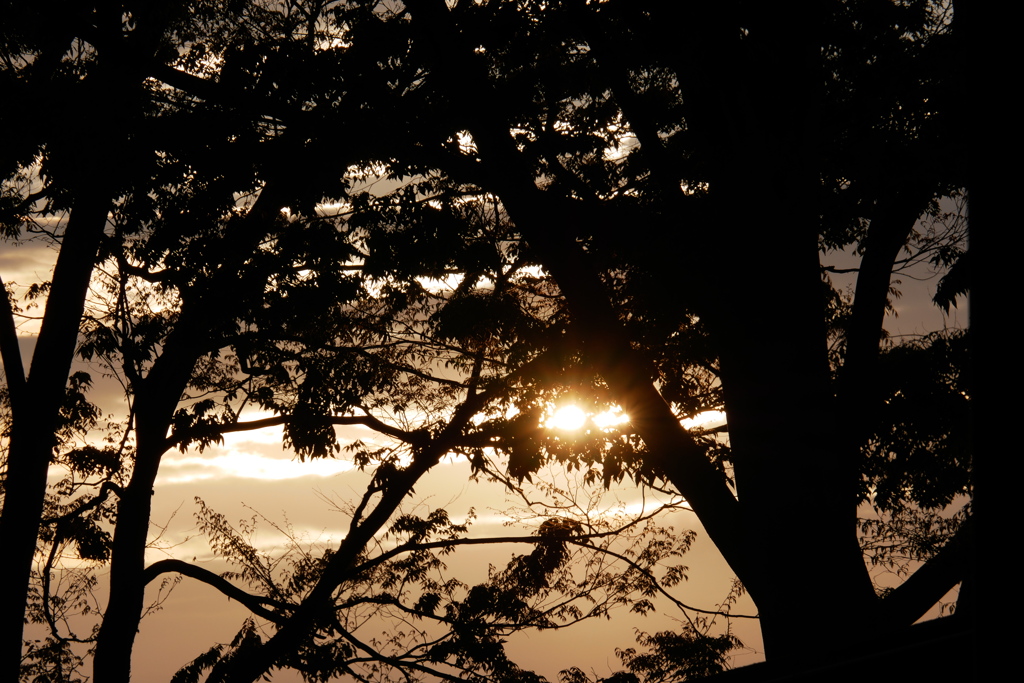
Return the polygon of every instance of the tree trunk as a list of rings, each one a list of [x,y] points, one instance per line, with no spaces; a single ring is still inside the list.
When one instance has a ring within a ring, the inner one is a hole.
[[[155,482],[162,457],[169,447],[167,439],[174,413],[202,355],[220,346],[214,330],[216,326],[237,316],[239,306],[245,306],[246,282],[261,289],[266,282],[259,271],[239,283],[239,273],[263,237],[270,233],[275,225],[283,202],[280,182],[266,185],[247,215],[231,223],[220,241],[233,248],[223,251],[228,255],[227,262],[218,264],[215,281],[207,285],[204,293],[187,300],[175,327],[162,346],[162,350],[140,387],[136,387],[136,418],[137,452],[131,480],[119,502],[110,565],[110,594],[98,638],[93,671],[98,683],[126,683],[130,680],[132,651],[144,608],[145,578],[145,559]]]
[[[0,595],[0,644],[0,679],[17,681],[20,667],[24,619],[33,558],[35,554],[46,491],[48,469],[56,444],[56,432],[96,253],[105,227],[109,202],[100,183],[90,183],[87,190],[82,190],[73,210],[56,265],[28,377],[18,400],[12,403],[12,427],[4,488],[3,512],[0,516],[0,547],[5,548],[5,561],[0,564],[0,584],[6,588]]]
[[[740,576],[759,609],[767,656],[793,656],[836,642],[848,642],[869,619],[876,600],[856,538],[856,478],[851,475],[839,430],[835,402],[830,382],[816,244],[811,240],[788,240],[783,236],[795,226],[783,225],[768,231],[777,244],[751,243],[744,254],[729,254],[728,276],[713,284],[705,316],[718,350],[737,491],[741,509],[745,566],[753,571]],[[824,629],[807,629],[807,606],[828,599],[831,611],[845,615]]]
[[[119,501],[111,554],[109,596],[97,640],[92,673],[98,683],[128,683],[131,677],[131,657],[144,607],[145,582],[144,571],[154,486],[162,455],[167,451],[166,438],[167,426],[189,376],[187,372],[169,385],[150,383],[136,394],[137,416],[137,446],[135,462],[130,483],[125,488]]]
[[[48,469],[57,443],[56,436],[92,273],[114,198],[119,194],[130,133],[137,128],[140,106],[141,65],[155,41],[125,39],[122,33],[122,9],[118,6],[105,6],[90,15],[91,43],[103,45],[93,70],[75,86],[62,93],[65,108],[74,114],[59,130],[48,131],[46,152],[51,174],[47,188],[53,197],[65,192],[71,202],[71,215],[63,237],[29,372],[21,391],[12,391],[12,427],[0,527],[0,547],[5,548],[5,561],[0,568],[0,584],[5,586],[0,605],[0,680],[17,680],[21,661],[23,623],[32,566],[46,494]]]

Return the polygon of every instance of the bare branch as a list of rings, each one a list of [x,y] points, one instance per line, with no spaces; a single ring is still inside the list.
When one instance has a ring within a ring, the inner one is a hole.
[[[156,562],[145,569],[143,583],[147,585],[163,574],[175,572],[200,581],[216,589],[228,597],[234,599],[242,604],[255,614],[274,623],[280,624],[286,620],[287,615],[266,609],[266,605],[273,606],[285,612],[293,607],[285,603],[245,592],[222,577],[201,567],[176,559],[168,559]]]

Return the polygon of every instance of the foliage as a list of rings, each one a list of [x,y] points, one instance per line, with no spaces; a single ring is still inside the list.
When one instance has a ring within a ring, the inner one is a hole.
[[[718,617],[697,616],[681,624],[678,631],[665,631],[654,634],[638,632],[637,643],[650,649],[639,653],[635,648],[619,649],[616,654],[628,670],[619,671],[609,677],[597,679],[593,683],[652,683],[664,681],[698,680],[729,669],[728,654],[743,645],[730,629],[718,635],[711,635]],[[592,679],[581,669],[575,667],[559,672],[559,683],[591,683]],[[728,596],[718,607],[718,615],[728,616],[729,612],[743,592],[742,585],[736,581]]]
[[[967,426],[969,419],[969,388],[965,376],[968,363],[968,334],[961,330],[929,335],[919,340],[913,339],[887,349],[881,357],[884,380],[877,389],[884,398],[881,409],[881,427],[866,445],[865,484],[870,488],[872,503],[881,510],[892,511],[903,508],[909,503],[924,509],[941,509],[951,504],[955,497],[970,495],[970,462],[971,452]]]
[[[884,568],[887,573],[902,579],[909,575],[915,567],[933,557],[944,547],[953,540],[970,515],[970,503],[951,513],[946,510],[922,510],[911,506],[903,507],[889,513],[882,512],[860,520],[861,543],[866,556],[872,565]],[[893,586],[879,585],[879,591],[891,591]]]
[[[624,663],[634,672],[642,672],[644,681],[680,681],[696,679],[722,672],[726,667],[726,654],[738,645],[737,639],[730,635],[708,637],[696,632],[687,625],[678,632],[667,631],[651,635],[641,633],[638,637],[639,644],[652,650],[647,654],[637,654],[633,649],[625,650],[620,653]]]
[[[330,608],[321,607],[322,619],[299,648],[276,664],[300,671],[307,681],[325,681],[345,673],[361,680],[385,681],[420,675],[443,677],[455,675],[468,680],[544,680],[508,659],[504,646],[509,636],[523,629],[560,629],[585,619],[609,615],[615,606],[632,606],[632,610],[648,610],[658,584],[654,571],[668,559],[684,554],[694,538],[693,531],[680,534],[656,524],[654,513],[639,519],[623,515],[600,515],[582,523],[570,517],[548,517],[531,536],[484,538],[468,536],[472,513],[464,525],[453,523],[443,509],[433,509],[425,516],[407,513],[396,516],[385,533],[359,556],[346,581],[333,593]],[[220,576],[241,581],[253,592],[241,599],[266,608],[258,612],[262,626],[248,618],[231,644],[215,646],[178,671],[175,681],[195,681],[207,670],[214,681],[230,671],[232,660],[263,641],[262,631],[280,628],[321,579],[336,550],[302,544],[289,525],[272,525],[289,540],[285,552],[272,556],[252,545],[259,523],[270,521],[258,515],[235,526],[197,499],[199,523],[214,551],[238,569]],[[464,547],[481,544],[534,544],[532,552],[513,555],[504,569],[490,568],[486,582],[471,586],[449,575],[444,558]],[[566,499],[553,489],[548,503],[567,514]],[[682,577],[685,568],[675,568],[661,582],[667,587]],[[379,627],[394,623],[388,638],[377,637]],[[536,505],[528,511],[534,521],[546,510]]]
[[[51,281],[24,285],[25,301],[5,296],[0,343],[5,370],[3,541],[14,557],[2,578],[17,588],[1,607],[12,633],[26,615],[51,631],[30,646],[22,676],[70,677],[82,661],[73,645],[96,646],[97,678],[126,681],[146,583],[166,573],[182,573],[239,596],[260,620],[247,620],[232,643],[215,646],[179,672],[179,680],[255,679],[282,665],[315,680],[348,673],[369,680],[425,675],[530,680],[504,653],[503,638],[519,628],[556,628],[624,604],[641,613],[685,571],[654,577],[654,567],[688,548],[691,536],[547,510],[526,552],[473,588],[443,575],[443,553],[471,540],[442,510],[402,513],[420,480],[448,455],[470,458],[475,474],[521,492],[555,462],[604,487],[626,480],[683,495],[759,606],[769,656],[844,640],[877,623],[902,589],[875,597],[863,559],[906,572],[967,532],[968,509],[952,514],[970,491],[968,335],[953,331],[879,344],[902,277],[928,262],[940,277],[935,301],[947,310],[968,289],[962,204],[963,195],[952,79],[957,38],[948,3],[826,2],[808,29],[761,3],[691,6],[682,26],[660,6],[623,2],[229,2],[198,0],[148,7],[85,4],[62,14],[53,30],[37,8],[19,7],[1,31],[5,100],[40,104],[5,109],[0,120],[21,134],[0,156],[2,233],[11,244],[44,243],[61,254]],[[365,493],[350,505],[350,531],[337,547],[269,557],[214,511],[200,507],[200,527],[237,571],[215,578],[186,563],[145,565],[151,494],[165,452],[215,446],[230,432],[274,425],[299,460],[346,456],[372,475]],[[736,640],[707,623],[639,638],[649,652],[621,651],[630,675],[658,681],[718,671]],[[71,366],[75,354],[123,386],[130,415],[94,442],[104,417],[89,400],[93,377]],[[542,427],[553,406],[573,402],[593,415],[618,408],[629,420],[567,434]],[[99,631],[79,637],[68,626],[74,614],[93,615],[91,568],[103,564],[115,578]],[[827,593],[850,619],[801,639],[797,610]],[[26,377],[15,325],[44,297],[43,326]],[[387,617],[431,623],[367,643],[354,635],[358,624]],[[859,260],[850,291],[838,291],[823,260],[841,250]],[[795,577],[789,568],[810,538],[831,575]],[[343,445],[336,427],[369,426],[380,438]],[[725,411],[729,424],[702,430],[681,424],[711,411]],[[84,563],[62,591],[50,583],[65,558]],[[0,676],[13,677],[20,660],[9,646]],[[856,539],[850,535],[866,504],[874,507]],[[48,486],[50,464],[66,473]],[[792,527],[779,539],[777,517]]]

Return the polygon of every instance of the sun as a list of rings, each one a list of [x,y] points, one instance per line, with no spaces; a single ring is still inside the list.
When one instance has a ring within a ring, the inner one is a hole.
[[[575,431],[581,429],[589,422],[598,429],[602,431],[611,431],[615,426],[630,422],[628,417],[617,405],[598,414],[589,414],[576,405],[569,404],[557,408],[554,412],[543,424],[545,428],[563,431]]]
[[[587,414],[581,409],[574,405],[567,405],[559,408],[545,423],[545,427],[566,431],[574,431],[580,429],[587,421]]]

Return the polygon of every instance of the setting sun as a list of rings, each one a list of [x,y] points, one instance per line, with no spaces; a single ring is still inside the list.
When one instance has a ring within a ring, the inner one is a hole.
[[[584,425],[587,419],[586,413],[578,407],[573,405],[560,407],[545,424],[549,428],[553,428],[567,431],[571,431],[579,429]]]
[[[544,426],[550,429],[556,429],[564,431],[574,431],[583,427],[589,419],[600,429],[604,430],[621,423],[628,422],[629,418],[618,407],[595,415],[589,415],[576,405],[566,405],[557,409],[552,416],[545,421]]]

